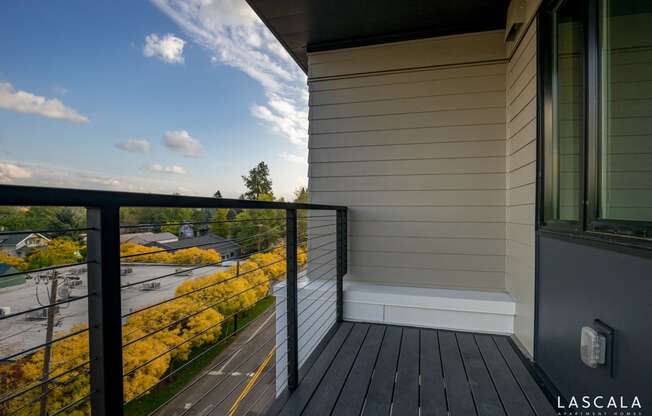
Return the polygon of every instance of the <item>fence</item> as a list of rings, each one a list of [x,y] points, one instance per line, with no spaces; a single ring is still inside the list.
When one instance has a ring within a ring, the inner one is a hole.
[[[174,406],[191,390],[196,398],[181,414],[189,413],[198,403],[206,406],[206,414],[247,412],[264,399],[298,387],[302,367],[309,359],[311,353],[342,319],[342,278],[346,271],[346,208],[340,206],[129,193],[11,186],[0,186],[0,205],[31,207],[35,206],[82,207],[86,209],[86,226],[66,229],[18,230],[0,231],[0,241],[27,231],[48,237],[70,233],[85,234],[85,258],[24,270],[14,270],[0,276],[1,281],[27,275],[25,287],[35,287],[38,306],[19,306],[0,313],[0,324],[32,317],[45,339],[11,350],[4,347],[0,353],[0,370],[15,378],[0,377],[0,414],[63,414],[88,410],[94,415],[122,415],[126,406],[138,406],[143,398],[176,382],[189,369],[201,367],[201,372],[148,413]],[[185,208],[253,213],[228,219],[154,223],[121,224],[120,210],[129,207]],[[132,231],[149,231],[173,227],[202,229],[221,224],[240,227],[237,235],[228,239],[197,238],[189,244],[152,242],[146,246],[121,243],[121,234]],[[223,369],[236,362],[253,370],[237,381],[223,375]],[[0,338],[0,342],[29,334],[29,326],[23,332],[15,331]],[[241,400],[253,391],[258,395],[240,409]],[[221,376],[207,388],[201,377]],[[57,390],[75,390],[73,397],[57,395]],[[0,292],[0,304],[16,300]],[[54,332],[57,325],[69,326],[65,332]],[[266,310],[270,298],[275,306]],[[217,246],[221,255],[209,250]],[[253,319],[261,311],[268,315]]]

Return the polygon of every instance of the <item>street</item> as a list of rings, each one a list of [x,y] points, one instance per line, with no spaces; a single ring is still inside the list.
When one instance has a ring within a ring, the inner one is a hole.
[[[236,415],[258,415],[264,413],[275,396],[275,358],[272,350],[275,346],[276,331],[274,307],[272,306],[249,324],[245,330],[238,334],[234,341],[183,390],[154,414],[164,416],[218,416],[227,415],[245,387],[252,379],[256,382],[247,395],[241,400]],[[271,353],[271,358],[266,366],[260,366]],[[254,378],[257,370],[262,367],[258,378]]]

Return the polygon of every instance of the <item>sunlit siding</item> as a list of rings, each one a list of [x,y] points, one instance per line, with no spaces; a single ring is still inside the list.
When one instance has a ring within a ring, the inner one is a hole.
[[[523,345],[532,353],[534,322],[535,231],[534,224],[535,219],[536,137],[537,128],[536,117],[536,23],[533,22],[510,59],[507,66],[507,179],[507,289],[516,298],[515,334]]]
[[[309,188],[311,201],[346,205],[350,207],[349,278],[358,280],[402,285],[489,290],[505,290],[506,218],[506,135],[505,88],[506,71],[503,32],[497,31],[309,54],[310,120]]]

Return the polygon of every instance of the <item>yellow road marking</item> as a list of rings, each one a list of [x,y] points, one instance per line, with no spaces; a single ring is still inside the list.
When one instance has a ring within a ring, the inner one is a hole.
[[[228,412],[228,416],[234,416],[236,413],[241,402],[247,395],[253,387],[262,373],[265,368],[269,363],[275,351],[276,346],[274,346],[260,365],[245,387]]]

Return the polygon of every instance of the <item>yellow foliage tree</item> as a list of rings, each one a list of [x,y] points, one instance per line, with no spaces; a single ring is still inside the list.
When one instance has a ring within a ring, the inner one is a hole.
[[[48,411],[51,413],[89,394],[90,378],[88,364],[73,371],[68,370],[81,365],[89,360],[88,345],[88,332],[84,332],[53,343],[51,350],[51,360],[49,378],[57,378],[49,384],[48,405]],[[41,349],[30,356],[0,367],[0,395],[35,385],[41,380],[45,350]],[[0,414],[9,414],[19,416],[39,414],[41,387],[39,386],[25,394],[0,406]],[[66,413],[75,416],[80,416],[90,414],[90,407],[89,402],[85,402]],[[80,325],[72,328],[70,332],[77,332],[85,327]],[[56,337],[62,337],[64,333],[57,333]]]
[[[18,269],[23,270],[26,268],[26,262],[22,258],[12,255],[5,251],[0,250],[0,263],[7,264]]]
[[[174,252],[172,256],[172,262],[178,264],[189,264],[193,265],[200,264],[215,264],[220,262],[221,258],[219,253],[213,249],[201,249],[197,247],[192,247],[194,248],[182,249]]]
[[[30,254],[26,260],[30,269],[70,263],[75,263],[82,260],[81,250],[82,246],[76,241],[64,238],[58,238],[49,241],[45,247],[39,248]]]
[[[284,262],[285,256],[275,251],[271,251],[271,252],[254,254],[248,259],[252,262],[257,263],[255,264],[265,272],[269,279],[280,280],[284,278],[287,270],[285,260]]]
[[[221,259],[220,254],[213,249],[203,249],[196,247],[178,250],[174,252],[168,252],[162,251],[163,249],[155,247],[149,247],[132,243],[125,243],[120,245],[120,252],[122,257],[131,256],[124,259],[127,262],[158,263],[191,265],[219,263]]]

